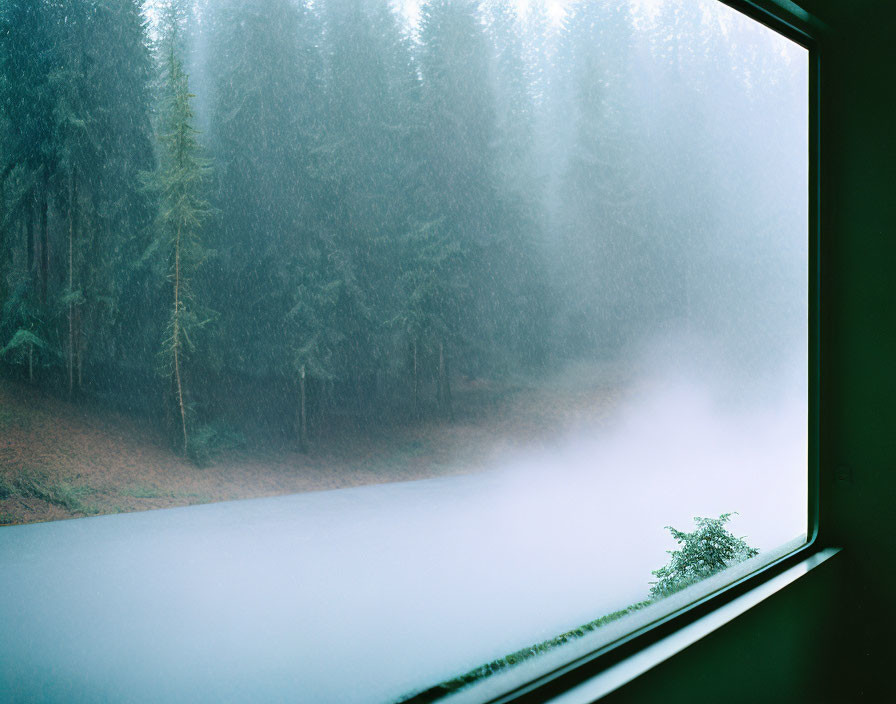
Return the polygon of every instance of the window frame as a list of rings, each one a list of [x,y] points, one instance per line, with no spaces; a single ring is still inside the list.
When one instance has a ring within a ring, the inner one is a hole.
[[[617,640],[598,648],[532,680],[520,684],[510,691],[487,700],[487,704],[542,704],[563,695],[692,624],[715,613],[738,598],[754,593],[755,601],[762,600],[798,577],[788,578],[786,572],[805,562],[805,573],[835,553],[823,542],[820,459],[821,301],[821,204],[820,82],[822,66],[821,40],[828,30],[818,19],[789,0],[715,0],[762,24],[806,49],[808,53],[808,233],[808,438],[807,540],[805,544],[748,575]],[[761,585],[767,587],[764,594],[759,594]]]
[[[804,545],[748,575],[615,641],[594,650],[490,700],[488,704],[530,704],[548,702],[697,621],[714,613],[726,605],[771,581],[824,548],[820,460],[821,264],[820,81],[822,62],[820,39],[827,29],[817,20],[788,0],[714,0],[730,7],[800,45],[808,51],[808,183],[808,385],[807,540]]]

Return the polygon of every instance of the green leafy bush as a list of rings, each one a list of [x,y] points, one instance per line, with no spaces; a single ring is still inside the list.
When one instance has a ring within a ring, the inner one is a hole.
[[[717,518],[694,517],[698,529],[691,533],[682,532],[670,526],[666,527],[678,543],[684,546],[680,549],[667,552],[672,556],[669,564],[651,573],[659,579],[651,586],[650,594],[653,599],[665,597],[699,581],[758,554],[758,550],[749,546],[743,539],[735,537],[724,527],[734,513],[726,513]]]
[[[97,513],[96,507],[85,503],[81,500],[92,492],[87,485],[77,485],[67,481],[57,481],[50,478],[47,473],[41,470],[22,469],[12,476],[0,476],[0,499],[15,498],[33,498],[57,505],[71,512],[89,515]]]
[[[187,456],[197,465],[201,467],[210,466],[218,455],[245,447],[245,439],[243,435],[220,422],[213,422],[198,426],[190,436],[187,447]]]

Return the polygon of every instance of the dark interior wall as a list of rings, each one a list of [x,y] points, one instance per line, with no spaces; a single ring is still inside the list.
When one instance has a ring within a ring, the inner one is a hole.
[[[840,602],[842,556],[837,556],[755,608],[602,700],[602,704],[674,704],[719,703],[729,704],[851,702],[856,689],[841,679],[842,668],[850,666],[848,655],[845,661],[840,660],[832,620],[827,614]],[[887,701],[877,698],[866,701]]]
[[[823,306],[829,331],[823,346],[827,406],[822,453],[826,460],[826,541],[844,546],[839,609],[844,625],[827,646],[840,655],[841,666],[828,674],[829,690],[842,701],[861,696],[866,701],[896,701],[893,666],[896,661],[896,609],[893,604],[896,581],[896,93],[896,45],[892,39],[896,23],[896,4],[888,0],[836,4],[838,15],[831,18],[835,32],[828,78],[823,84],[822,136],[827,154],[823,162],[827,181],[823,205],[827,301]],[[851,480],[837,481],[837,472]]]
[[[829,31],[822,39],[821,99],[822,237],[821,447],[822,543],[844,547],[842,554],[720,630],[606,698],[604,702],[896,702],[896,442],[896,38],[896,4],[890,0],[797,0],[798,4],[828,24]]]

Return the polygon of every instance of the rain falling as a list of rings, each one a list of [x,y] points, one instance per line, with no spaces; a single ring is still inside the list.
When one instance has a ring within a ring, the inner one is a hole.
[[[714,0],[6,0],[0,4],[0,525],[0,632],[0,689],[43,701],[228,701],[386,702],[417,696],[494,661],[509,669],[508,653],[550,651],[557,636],[610,615],[629,615],[726,568],[805,539],[808,501],[808,61],[807,50]],[[714,568],[674,565],[675,530],[700,537],[697,516],[729,549]]]

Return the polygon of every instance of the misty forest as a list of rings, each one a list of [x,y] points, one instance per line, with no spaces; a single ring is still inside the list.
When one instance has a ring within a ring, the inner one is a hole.
[[[59,403],[69,412],[111,413],[152,436],[165,453],[208,465],[228,449],[268,446],[322,453],[353,431],[388,437],[411,428],[449,427],[494,414],[512,389],[548,387],[559,379],[576,388],[641,365],[654,370],[676,356],[755,384],[800,357],[805,313],[805,121],[805,71],[780,37],[734,13],[718,13],[708,2],[562,2],[558,0],[434,0],[392,3],[385,0],[6,0],[0,7],[0,363],[7,404]],[[685,341],[653,355],[644,351],[662,339]],[[6,410],[4,430],[30,424]],[[551,413],[533,414],[533,433]],[[529,406],[550,402],[530,393]]]

